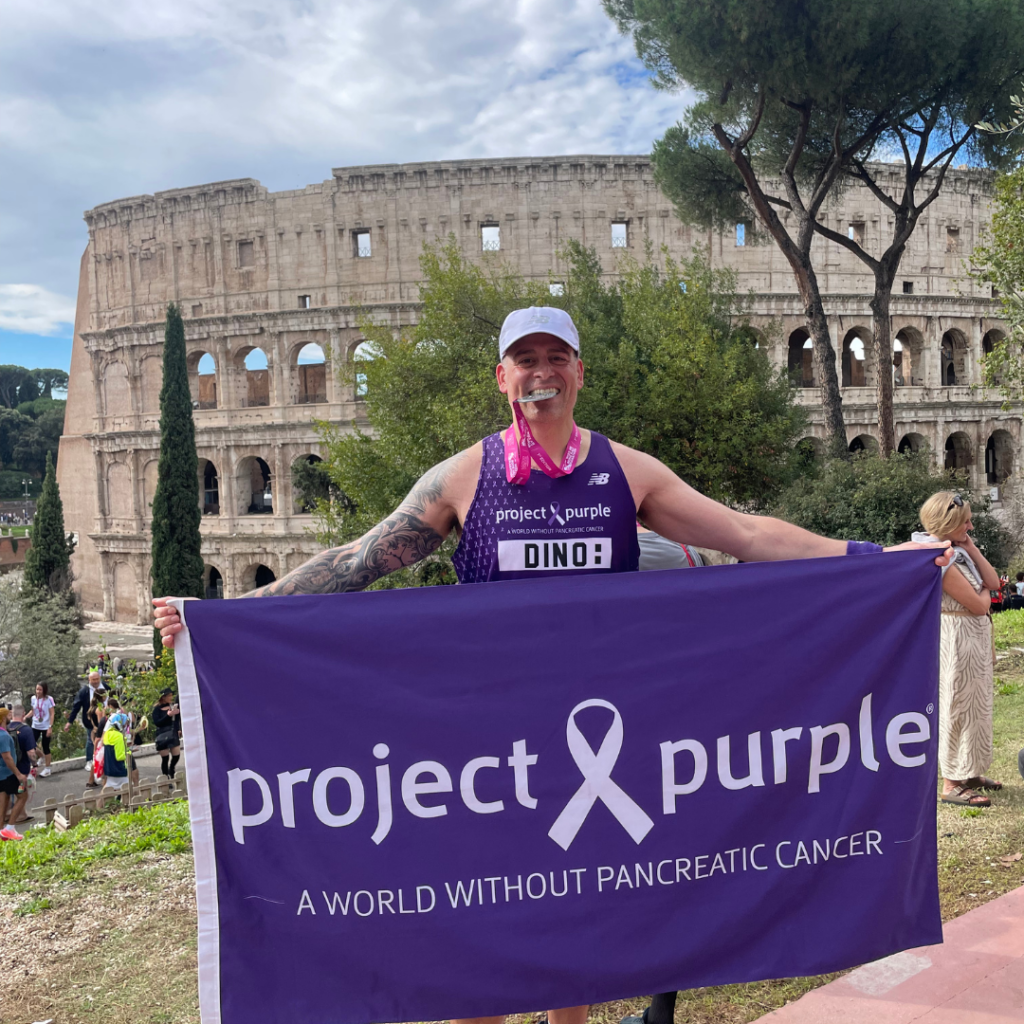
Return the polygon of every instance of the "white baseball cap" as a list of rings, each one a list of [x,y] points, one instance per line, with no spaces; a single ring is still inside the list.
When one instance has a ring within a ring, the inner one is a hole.
[[[504,320],[499,337],[499,359],[503,358],[509,347],[522,338],[532,334],[548,334],[563,341],[579,354],[579,337],[578,332],[570,316],[564,310],[553,307],[530,307],[511,312]]]

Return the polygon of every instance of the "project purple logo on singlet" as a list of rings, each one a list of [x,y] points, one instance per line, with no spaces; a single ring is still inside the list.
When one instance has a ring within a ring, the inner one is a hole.
[[[545,521],[550,527],[556,524],[565,525],[571,520],[594,520],[611,518],[614,512],[610,506],[601,504],[562,509],[560,503],[553,502],[534,508],[514,507],[495,510],[494,515],[495,526],[505,522],[525,522],[533,520]]]

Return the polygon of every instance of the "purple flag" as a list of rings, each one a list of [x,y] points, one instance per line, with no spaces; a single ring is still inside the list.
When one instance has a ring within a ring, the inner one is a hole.
[[[833,971],[941,939],[935,841],[939,574],[928,551],[672,571],[309,597],[187,603],[178,656],[197,868],[201,1008],[204,1023],[368,1024],[533,1011],[691,987]]]

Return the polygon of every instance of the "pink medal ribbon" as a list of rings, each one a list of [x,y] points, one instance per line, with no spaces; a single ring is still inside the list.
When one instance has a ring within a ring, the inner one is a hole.
[[[516,424],[519,428],[519,440],[517,445],[514,426],[509,427],[505,436],[505,453],[506,475],[508,483],[522,485],[529,481],[532,459],[548,477],[557,478],[568,475],[573,471],[581,446],[581,433],[575,422],[560,466],[556,466],[546,450],[537,442],[521,409],[516,405],[514,409]]]

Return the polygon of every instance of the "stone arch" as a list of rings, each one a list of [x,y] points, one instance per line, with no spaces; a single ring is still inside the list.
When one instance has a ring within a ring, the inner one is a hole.
[[[734,336],[737,340],[743,341],[750,345],[752,348],[763,351],[767,354],[770,350],[770,346],[766,334],[760,329],[750,324],[744,324],[735,331]]]
[[[239,461],[236,473],[236,491],[238,495],[238,515],[269,513],[273,513],[272,481],[270,468],[267,462],[258,456],[246,456]]]
[[[187,363],[190,390],[194,407],[201,410],[217,409],[217,364],[213,354],[203,350],[189,352]]]
[[[982,340],[982,351],[984,356],[990,355],[998,344],[1005,339],[1006,335],[1001,329],[993,328],[986,332]]]
[[[922,434],[911,432],[904,435],[900,440],[897,447],[897,451],[902,454],[919,452],[928,448],[927,440]]]
[[[816,367],[813,351],[813,343],[806,328],[798,328],[790,334],[788,342],[788,371],[792,385],[796,387],[812,387],[816,385]]]
[[[233,356],[233,361],[238,388],[238,406],[243,407],[265,407],[272,404],[271,364],[266,353],[261,347],[249,345],[238,349]]]
[[[327,402],[327,382],[328,362],[323,346],[318,342],[297,343],[290,352],[289,363],[294,384],[293,391],[293,403],[298,404],[321,404]]]
[[[367,381],[365,373],[361,373],[357,364],[363,361],[369,361],[376,358],[370,343],[360,340],[349,347],[349,361],[353,363],[354,377],[354,396],[357,400],[366,397]]]
[[[826,451],[822,439],[812,436],[808,436],[801,439],[796,446],[797,457],[802,466],[808,467],[821,461]]]
[[[306,496],[295,482],[295,468],[302,463],[323,463],[322,457],[311,453],[300,456],[293,460],[291,469],[293,482],[292,493],[292,514],[306,514],[312,512],[315,499],[318,495]]]
[[[894,340],[894,382],[899,386],[919,386],[925,384],[923,359],[924,347],[924,337],[915,327],[906,326],[898,331]],[[898,343],[899,349],[895,348]]]
[[[851,453],[864,452],[876,454],[880,449],[877,441],[871,434],[863,433],[854,437],[849,444],[848,448]]]
[[[222,599],[224,596],[224,582],[223,575],[220,569],[212,564],[208,563],[204,565],[204,591],[206,599]]]
[[[131,487],[131,475],[128,467],[124,462],[116,461],[108,464],[106,476],[107,490],[107,514],[112,519],[125,519],[133,516],[133,505]]]
[[[275,581],[276,575],[271,567],[261,562],[252,562],[239,575],[240,592],[245,593]]]
[[[955,328],[951,328],[942,335],[940,346],[940,365],[941,373],[940,382],[941,386],[949,386],[964,385],[969,384],[967,370],[967,340],[963,333]]]
[[[204,515],[218,515],[220,511],[220,496],[219,492],[220,484],[216,465],[210,460],[201,457],[198,461],[198,468],[200,499],[200,506]]]
[[[973,445],[970,437],[962,431],[955,431],[947,437],[944,448],[944,468],[948,470],[956,470],[969,471],[974,462],[973,451]]]
[[[147,517],[152,515],[152,505],[158,481],[158,468],[159,464],[158,459],[152,459],[145,464],[143,472],[143,489],[144,513]]]
[[[120,561],[114,564],[112,583],[115,621],[129,623],[135,623],[138,619],[138,591],[136,574],[131,564],[126,561]]]
[[[873,384],[873,360],[871,356],[872,341],[870,333],[866,333],[864,328],[856,327],[847,332],[843,340],[841,361],[842,373],[842,387],[865,387]]]
[[[132,409],[128,372],[126,365],[118,359],[107,364],[103,377],[104,413],[109,417],[130,415]]]
[[[163,374],[162,355],[148,355],[141,361],[140,376],[140,408],[143,413],[160,413],[160,394],[162,387]]]
[[[1004,429],[996,429],[989,437],[986,445],[985,458],[986,482],[991,485],[1002,485],[1011,476],[1014,466],[1014,443],[1012,435]]]

